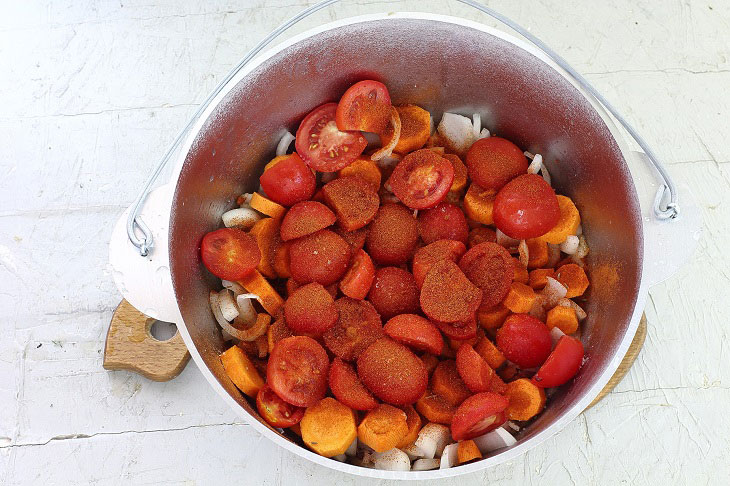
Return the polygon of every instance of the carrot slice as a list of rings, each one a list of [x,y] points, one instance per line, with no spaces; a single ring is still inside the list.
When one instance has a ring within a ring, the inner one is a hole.
[[[257,270],[263,274],[266,278],[276,278],[277,274],[272,264],[277,242],[276,239],[280,240],[279,233],[279,221],[273,218],[263,218],[255,223],[249,233],[255,238],[261,253],[261,258]]]
[[[480,308],[477,312],[477,319],[480,325],[485,329],[495,329],[500,327],[508,316],[512,312],[501,304],[500,304],[495,307],[484,309]]]
[[[469,439],[458,442],[457,453],[457,460],[458,464],[462,464],[470,461],[482,458],[482,454],[476,444],[473,440]]]
[[[348,166],[342,169],[338,173],[339,177],[344,177],[351,176],[358,177],[370,183],[377,192],[380,188],[382,177],[381,171],[375,163],[369,158],[360,157]]]
[[[403,410],[387,404],[380,404],[379,406],[368,412],[358,427],[358,440],[370,447],[377,452],[383,452],[393,448],[402,441],[408,433],[407,415]]]
[[[409,104],[395,107],[401,122],[401,130],[400,137],[393,151],[400,154],[406,154],[423,147],[429,139],[430,135],[431,119],[429,112],[415,105]],[[393,138],[393,127],[390,122],[381,136],[382,145],[387,146]]]
[[[266,311],[266,312],[273,316],[280,309],[284,302],[282,298],[276,291],[262,274],[255,270],[237,282],[241,285],[249,292],[257,295],[259,301]]]
[[[506,361],[506,359],[502,352],[488,339],[484,338],[478,342],[475,349],[479,355],[483,357],[491,367],[496,370]]]
[[[528,264],[528,268],[531,269],[540,268],[547,265],[549,261],[549,255],[547,242],[539,238],[526,240],[529,255]]]
[[[250,203],[251,208],[277,220],[283,218],[286,212],[286,208],[285,207],[274,202],[254,191]]]
[[[529,283],[529,274],[527,268],[517,259],[513,257],[513,264],[514,272],[513,281],[525,284]]]
[[[416,403],[415,407],[418,412],[425,417],[428,421],[445,425],[449,425],[457,408],[442,397],[431,390],[427,390],[425,394]]]
[[[412,405],[409,405],[402,408],[406,415],[406,422],[408,427],[408,431],[404,438],[395,446],[399,448],[405,447],[415,442],[422,427],[423,423],[421,417]]]
[[[563,243],[569,235],[574,235],[581,221],[579,212],[572,200],[565,196],[557,195],[558,203],[560,211],[560,217],[556,225],[549,231],[538,238],[548,243],[557,244]]]
[[[458,156],[454,154],[443,154],[443,157],[450,161],[454,169],[454,179],[451,187],[450,192],[461,194],[466,187],[468,170],[466,166]]]
[[[581,267],[576,264],[571,263],[562,266],[558,268],[555,274],[555,278],[568,289],[565,298],[573,298],[583,295],[589,285],[589,281],[585,272]]]
[[[467,191],[463,201],[463,208],[465,213],[468,218],[486,225],[492,225],[494,222],[493,214],[494,202],[496,195],[496,191],[484,189],[473,182]]]
[[[547,316],[546,323],[549,329],[556,327],[566,334],[574,334],[578,329],[578,321],[575,310],[571,307],[557,306],[547,312]]]
[[[246,355],[243,350],[236,346],[233,346],[219,356],[227,375],[236,386],[240,390],[248,396],[255,397],[260,389],[264,386],[264,382],[253,363]]]
[[[294,425],[288,428],[290,430],[300,437],[302,436],[301,428],[300,423],[298,423]]]
[[[307,408],[300,423],[302,439],[306,445],[319,454],[326,457],[331,457],[344,453],[357,435],[354,411],[332,398],[326,397],[314,405]]]
[[[275,321],[269,327],[267,331],[267,339],[268,351],[270,354],[273,350],[277,342],[285,338],[290,337],[294,335],[290,328],[287,326],[284,318],[280,318]]]
[[[513,282],[507,295],[502,304],[513,313],[525,313],[529,312],[537,298],[537,295],[532,288],[522,283],[517,282]]]
[[[459,375],[455,361],[451,360],[441,361],[435,370],[431,378],[432,391],[441,396],[456,407],[472,394]]]
[[[509,420],[515,420],[524,421],[530,419],[542,411],[546,402],[545,390],[534,385],[528,378],[521,378],[506,384],[505,395],[510,402],[505,412]]]
[[[555,270],[551,268],[546,269],[535,269],[529,272],[529,285],[535,290],[539,290],[544,288],[547,283],[547,277],[554,278],[555,274]]]

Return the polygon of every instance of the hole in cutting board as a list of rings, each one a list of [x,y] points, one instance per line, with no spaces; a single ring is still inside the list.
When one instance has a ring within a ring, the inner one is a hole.
[[[149,324],[149,333],[152,337],[158,341],[166,341],[174,337],[177,332],[177,328],[175,324],[163,321],[156,320],[152,320],[151,326]]]

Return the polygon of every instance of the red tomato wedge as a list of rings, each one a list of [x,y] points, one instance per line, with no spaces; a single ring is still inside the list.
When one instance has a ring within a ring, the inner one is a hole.
[[[423,351],[435,355],[440,355],[444,344],[441,334],[435,325],[423,317],[413,314],[402,314],[392,318],[385,324],[384,329],[385,333],[394,340],[399,342],[419,351]]]
[[[365,387],[351,365],[336,357],[330,366],[329,379],[329,385],[332,392],[336,399],[345,405],[356,410],[370,410],[379,405],[372,395]]]
[[[380,203],[379,197],[371,183],[359,177],[349,176],[336,179],[323,186],[323,195],[326,202],[336,213],[339,226],[346,231],[354,231],[364,227],[376,216]]]
[[[380,339],[369,346],[359,357],[357,361],[358,374],[365,386],[377,397],[389,404],[399,406],[408,405],[416,402],[426,391],[428,376],[426,369],[422,361],[406,347],[386,337]]]
[[[480,186],[485,189],[498,190],[514,178],[527,172],[528,162],[522,150],[509,140],[494,136],[478,140],[471,146],[466,156],[466,162],[469,177]]]
[[[513,314],[507,318],[502,326],[497,332],[496,339],[497,346],[507,359],[522,368],[534,368],[544,363],[551,351],[552,343],[550,332],[545,324],[539,320],[527,314]]]
[[[344,239],[332,231],[325,229],[293,241],[290,247],[290,268],[293,278],[301,283],[316,282],[326,286],[338,281],[346,271],[350,260],[350,247]]]
[[[355,83],[344,93],[337,105],[336,114],[336,125],[339,130],[348,131],[358,130],[376,133],[383,133],[390,119],[391,107],[391,100],[387,87],[382,83],[371,80],[366,80]]]
[[[409,260],[416,248],[419,239],[417,223],[411,212],[406,207],[399,204],[389,203],[380,207],[377,214],[370,227],[366,242],[368,252],[375,262],[381,265],[401,265]]]
[[[368,298],[378,312],[384,319],[388,319],[398,314],[419,312],[419,290],[411,273],[400,268],[394,267],[385,267],[376,271],[372,286],[369,293]]]
[[[503,187],[497,194],[494,203],[494,220],[495,226],[508,236],[518,239],[527,239],[539,237],[552,229],[560,219],[560,210],[558,200],[553,189],[543,178],[535,174],[525,174],[514,179]]]
[[[291,206],[299,202],[310,199],[315,192],[316,184],[315,175],[296,152],[289,155],[277,157],[270,163],[270,167],[264,171],[259,180],[261,185],[269,199],[284,206]]]
[[[473,320],[482,298],[482,293],[480,289],[472,284],[455,263],[449,260],[443,260],[434,264],[427,274],[421,289],[420,300],[422,310],[427,316],[436,321],[443,322],[464,322]],[[461,340],[467,337],[456,337]]]
[[[285,302],[284,311],[287,326],[297,333],[318,336],[322,334],[334,325],[338,317],[338,313],[332,296],[321,284],[311,283],[296,289]]]
[[[466,251],[465,245],[459,241],[449,240],[445,239],[434,242],[417,250],[414,255],[412,262],[412,272],[418,287],[421,288],[426,275],[432,266],[437,262],[443,260],[450,260],[456,263]]]
[[[368,301],[351,299],[347,296],[334,301],[338,311],[338,319],[336,324],[323,335],[325,345],[332,353],[346,361],[351,361],[355,359],[371,344],[384,336],[381,319],[374,307]]]
[[[474,338],[477,333],[477,323],[475,318],[471,318],[464,321],[454,322],[446,323],[448,322],[434,321],[443,334],[452,339],[459,340],[465,340]]]
[[[469,228],[463,211],[457,206],[443,201],[433,208],[424,210],[419,212],[418,219],[419,234],[424,243],[429,244],[439,240],[455,240],[466,244],[469,233]]]
[[[407,155],[398,163],[390,177],[389,182],[395,196],[407,206],[413,209],[423,209],[435,206],[445,198],[452,185],[454,177],[454,170],[451,162],[429,149],[421,149]]]
[[[264,385],[259,391],[256,398],[256,405],[259,413],[265,421],[273,427],[285,428],[290,427],[300,422],[304,414],[304,408],[298,407],[290,404],[281,399],[273,390],[269,385]]]
[[[338,130],[335,120],[335,114],[337,107],[337,103],[327,103],[316,108],[303,119],[296,134],[296,148],[297,152],[309,167],[321,172],[335,172],[347,166],[360,156],[367,145],[367,140],[360,132],[346,132]]]
[[[371,259],[367,253],[360,249],[352,260],[349,268],[343,277],[339,284],[340,289],[345,296],[360,300],[366,297],[371,288],[375,274],[375,269]]]
[[[584,355],[584,349],[580,340],[570,336],[562,336],[554,349],[532,379],[533,383],[542,388],[546,388],[559,386],[565,383],[575,376],[582,364]]]
[[[277,342],[269,358],[267,366],[267,383],[279,397],[288,403],[301,407],[308,407],[314,405],[325,396],[327,389],[329,362],[327,354],[323,347],[312,338],[304,336],[293,336],[281,340]]]
[[[470,391],[476,393],[489,391],[491,382],[495,374],[494,370],[487,363],[474,349],[472,345],[464,343],[460,346],[456,354],[456,366],[459,374]]]
[[[451,424],[451,434],[453,439],[457,441],[472,439],[492,430],[502,425],[505,421],[504,412],[509,403],[508,399],[495,393],[489,392],[478,393],[468,398],[459,406],[454,414]]]
[[[206,234],[203,238],[201,244],[201,258],[203,263],[210,272],[221,279],[234,281],[243,278],[254,270],[260,264],[261,254],[257,242],[251,235],[240,230],[232,228],[223,228]]]
[[[481,305],[484,310],[493,307],[503,301],[509,291],[514,275],[511,255],[501,246],[495,243],[485,242],[474,246],[465,253],[459,262],[459,266],[470,281],[482,290],[483,294]]]
[[[336,215],[325,205],[315,201],[303,201],[297,203],[288,210],[282,221],[280,228],[280,233],[282,241],[287,241],[302,237],[314,233],[331,225],[336,221]]]
[[[351,231],[346,231],[340,227],[336,226],[334,230],[339,235],[350,245],[353,254],[355,254],[361,249],[365,246],[365,243],[369,230],[366,226],[357,230]]]

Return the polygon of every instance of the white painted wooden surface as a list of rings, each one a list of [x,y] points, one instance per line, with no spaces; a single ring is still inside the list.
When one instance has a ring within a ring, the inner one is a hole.
[[[193,364],[170,383],[154,383],[131,373],[103,371],[100,364],[106,328],[119,296],[105,266],[112,223],[133,198],[151,167],[197,104],[256,41],[307,3],[300,0],[164,0],[74,1],[30,0],[2,3],[0,19],[0,484],[340,484],[365,485],[366,480],[335,474],[277,448],[245,425],[211,392]],[[562,54],[602,90],[640,130],[670,165],[672,174],[692,186],[704,210],[704,236],[690,265],[652,292],[648,309],[649,333],[644,351],[624,382],[610,396],[550,440],[512,463],[442,484],[722,484],[730,474],[730,369],[727,365],[730,288],[730,147],[727,143],[730,109],[730,5],[726,0],[498,1],[488,4],[522,23]],[[399,3],[397,9],[443,12],[485,20],[458,5],[426,0]],[[337,8],[338,17],[397,8],[392,3],[361,0]],[[335,18],[331,9],[307,25]]]

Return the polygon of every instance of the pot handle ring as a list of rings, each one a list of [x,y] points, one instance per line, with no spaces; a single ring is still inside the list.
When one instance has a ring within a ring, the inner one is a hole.
[[[608,100],[597,91],[593,86],[564,59],[539,39],[521,26],[498,12],[474,0],[455,0],[490,16],[521,35],[537,47],[568,74],[580,86],[593,96],[613,116],[638,144],[647,156],[648,161],[656,169],[663,181],[657,191],[653,208],[654,216],[660,220],[675,220],[679,214],[678,194],[675,184],[664,166],[650,146]],[[155,181],[193,125],[230,80],[277,37],[294,25],[318,11],[329,6],[340,2],[342,0],[322,0],[303,10],[275,29],[257,44],[222,80],[219,84],[200,105],[185,127],[179,132],[176,138],[155,167],[142,190],[134,201],[128,216],[126,230],[128,239],[137,248],[140,255],[146,257],[153,246],[154,240],[152,232],[139,215],[142,206]],[[138,232],[142,233],[142,238],[138,237]]]

